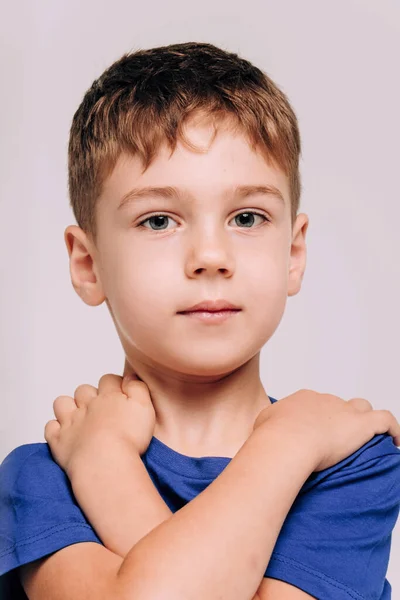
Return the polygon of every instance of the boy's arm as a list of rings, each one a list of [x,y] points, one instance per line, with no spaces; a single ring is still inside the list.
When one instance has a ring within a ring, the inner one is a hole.
[[[80,498],[85,507],[85,515],[101,539],[107,549],[124,558],[135,544],[157,526],[169,518],[173,514],[154,485],[142,461],[133,459],[127,452],[118,456],[114,452],[115,468],[109,468],[113,465],[107,460],[105,465],[90,461],[85,464],[85,484],[79,488]],[[256,593],[251,600],[260,600],[260,596]]]
[[[105,443],[95,457],[91,456],[80,463],[79,473],[71,477],[71,482],[76,499],[86,517],[107,549],[124,558],[137,543],[154,528],[172,516],[172,512],[158,492],[149,475],[138,453],[133,453],[110,442],[109,444]]]
[[[109,461],[103,464],[87,462],[85,472],[85,484],[79,488],[80,500],[84,505],[86,517],[93,527],[107,549],[124,558],[135,544],[156,527],[173,515],[151,480],[146,468],[141,460],[133,460],[130,455],[118,456],[119,452],[114,457],[116,468],[109,469],[111,465]],[[260,600],[260,596],[256,593],[251,600]]]
[[[122,597],[149,598],[189,598],[193,600],[208,598],[231,598],[247,600],[255,594],[264,574],[281,528],[289,510],[305,481],[313,471],[317,457],[305,440],[291,437],[275,424],[266,423],[261,427],[257,428],[220,475],[201,493],[189,503],[171,516],[168,507],[147,504],[146,497],[160,498],[149,478],[140,477],[141,485],[129,481],[130,490],[124,492],[121,511],[128,510],[134,494],[141,494],[139,504],[143,518],[156,516],[163,520],[141,539],[133,544],[119,570],[117,586]],[[83,465],[70,476],[75,496],[83,511],[90,512],[88,491],[96,474],[96,468]],[[109,456],[106,466],[113,481],[124,481],[124,472],[117,452],[115,460]],[[98,506],[97,527],[100,535],[100,522],[109,511],[102,502]],[[140,456],[130,457],[136,475],[140,470]],[[138,518],[137,514],[132,517],[135,529]],[[108,524],[110,539],[114,525]],[[124,552],[129,540],[123,537]],[[141,535],[134,532],[134,539],[139,539]],[[125,453],[125,465],[129,464]],[[93,523],[96,530],[96,516]]]

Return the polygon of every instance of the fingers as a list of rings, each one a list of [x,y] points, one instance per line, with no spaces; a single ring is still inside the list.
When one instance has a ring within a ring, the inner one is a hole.
[[[121,377],[114,374],[106,374],[101,377],[99,381],[98,394],[103,393],[121,392],[121,389],[126,393],[123,388],[124,378]],[[132,370],[126,373],[125,377],[131,377],[130,381],[140,381],[138,377],[135,372]]]
[[[371,403],[367,400],[363,398],[351,398],[348,402],[353,404],[353,405],[358,411],[366,413],[371,411],[371,417],[374,421],[374,434],[381,434],[388,433],[393,439],[394,444],[398,447],[400,446],[400,425],[396,418],[391,411],[383,409],[382,410],[374,409]]]
[[[355,397],[357,398],[352,398],[347,402],[352,404],[356,409],[362,412],[365,412],[373,410],[373,407],[371,403],[367,400],[363,398],[361,398]]]
[[[122,381],[122,377],[114,374],[106,374],[101,377],[99,381],[98,390],[98,394],[105,394],[115,392],[121,392]]]
[[[76,388],[74,396],[76,405],[78,408],[87,407],[90,401],[98,396],[98,391],[95,387],[88,384],[82,384]]]
[[[395,416],[390,411],[386,410],[378,411],[383,413],[383,419],[385,419],[388,424],[387,433],[393,437],[394,444],[397,446],[400,446],[400,425]]]
[[[60,423],[56,420],[49,420],[45,426],[44,433],[44,437],[46,441],[47,442],[48,442],[58,435],[61,427]]]
[[[396,446],[400,446],[400,425],[394,415],[388,410],[382,409],[384,410],[375,410],[371,413],[372,415],[374,427],[374,434],[383,434],[388,433],[393,439],[393,441]]]
[[[132,376],[125,376],[122,381],[122,390],[129,398],[133,398],[139,400],[139,401],[143,399],[144,403],[148,402],[149,394],[149,389],[146,383],[139,379],[135,373],[132,373]]]
[[[70,422],[71,418],[71,414],[77,407],[74,398],[67,396],[60,396],[55,399],[53,406],[53,410],[56,418],[58,422],[62,425]]]

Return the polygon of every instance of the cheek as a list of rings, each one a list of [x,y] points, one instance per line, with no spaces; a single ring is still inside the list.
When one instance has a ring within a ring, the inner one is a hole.
[[[276,252],[264,252],[262,259],[256,260],[248,260],[246,264],[242,266],[242,273],[239,278],[246,284],[242,288],[246,298],[250,301],[254,298],[254,302],[259,302],[263,297],[266,302],[276,302],[280,296],[284,293],[287,288],[288,283],[287,268],[287,263],[283,254]]]
[[[113,265],[109,265],[107,280],[108,298],[113,309],[113,313],[118,320],[120,325],[129,328],[133,326],[139,327],[142,322],[146,327],[159,326],[166,317],[173,315],[178,309],[180,304],[179,291],[176,284],[177,273],[172,273],[172,269],[165,264],[156,263],[148,259],[144,260],[137,256],[128,258],[124,255],[124,260],[116,261]]]
[[[119,247],[113,245],[104,257],[104,287],[117,328],[126,339],[141,339],[152,332],[158,336],[186,301],[193,299],[194,282],[187,281],[180,271],[173,257],[164,255],[164,259],[154,257],[148,252],[130,247]],[[230,296],[242,304],[248,311],[247,317],[264,332],[276,328],[282,317],[285,308],[287,296],[287,266],[283,252],[273,251],[264,247],[249,259],[242,252],[242,262],[236,261],[236,271],[232,279],[226,282],[226,298]]]
[[[242,293],[238,296],[248,310],[250,319],[257,323],[261,330],[271,329],[275,330],[282,318],[286,306],[288,287],[287,267],[284,260],[276,261],[272,259],[258,266],[257,271],[247,272],[246,285],[242,287]]]

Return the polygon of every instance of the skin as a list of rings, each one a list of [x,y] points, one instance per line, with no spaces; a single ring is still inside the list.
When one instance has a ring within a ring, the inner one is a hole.
[[[98,235],[97,243],[75,224],[66,228],[65,239],[70,259],[71,280],[75,290],[86,304],[96,306],[106,302],[125,352],[124,375],[134,371],[149,388],[156,415],[154,436],[177,451],[190,456],[234,456],[252,432],[255,418],[270,402],[260,379],[259,369],[260,351],[276,330],[283,316],[287,298],[299,293],[306,264],[307,215],[299,214],[291,227],[288,179],[282,171],[266,161],[261,152],[253,151],[242,134],[222,124],[214,141],[210,144],[212,130],[209,124],[192,121],[186,126],[185,135],[195,144],[206,148],[201,155],[179,142],[173,154],[164,145],[145,173],[138,157],[122,155],[104,186],[96,208]],[[176,313],[202,300],[225,298],[242,308],[241,312],[223,323],[209,326]],[[119,201],[130,189],[149,185],[185,188],[189,195],[177,201],[154,197],[135,201],[118,210]],[[232,190],[236,185],[275,185],[284,197],[284,204],[274,197],[258,194],[239,200],[234,199]],[[270,222],[255,214],[242,218],[240,214],[254,211],[264,214]],[[165,215],[163,219],[152,219],[137,225],[157,213]]]
[[[64,396],[57,398],[54,408],[57,421],[50,421],[48,425],[52,425],[54,438],[48,429],[47,439],[58,462],[67,472],[77,501],[104,544],[112,552],[129,561],[129,555],[138,542],[173,515],[152,481],[138,453],[133,450],[135,435],[139,431],[146,431],[146,436],[153,431],[153,419],[146,408],[151,401],[147,391],[137,389],[132,382],[128,382],[113,374],[107,374],[100,379],[98,388],[85,384],[76,389],[75,398]],[[285,582],[263,577],[253,599],[280,598],[284,592],[286,598],[312,598],[309,594]],[[94,435],[103,418],[107,422],[109,434],[124,428],[133,433],[131,443],[116,444],[112,435],[107,444],[97,444]],[[96,447],[85,456],[77,452],[78,459],[76,471],[69,469],[66,460],[69,453],[68,438],[71,442],[75,438],[85,439]],[[74,418],[73,412],[88,406],[96,400],[89,417],[86,408],[80,419]],[[248,492],[248,502],[241,501],[241,506],[251,506],[254,493],[250,488]],[[59,438],[60,426],[64,428],[64,434]],[[191,534],[192,545],[197,543],[196,538]],[[125,400],[126,396],[132,400],[128,405]],[[273,479],[278,485],[278,476]],[[232,528],[236,532],[235,520]],[[103,457],[102,448],[107,453]],[[204,542],[199,538],[199,546]]]

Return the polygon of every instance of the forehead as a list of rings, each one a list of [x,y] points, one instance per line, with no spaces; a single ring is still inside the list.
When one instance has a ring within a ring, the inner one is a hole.
[[[238,131],[233,132],[228,128],[221,127],[213,140],[213,129],[207,125],[192,124],[185,127],[184,133],[189,142],[196,146],[196,150],[189,148],[183,141],[179,140],[173,153],[166,143],[162,144],[147,170],[143,172],[143,165],[139,157],[126,154],[121,154],[113,171],[105,183],[102,194],[118,206],[122,198],[134,188],[171,186],[185,189],[188,195],[214,197],[216,198],[240,186],[270,186],[278,189],[285,201],[289,203],[289,190],[287,177],[280,168],[269,161],[260,149],[253,149],[244,134]]]

